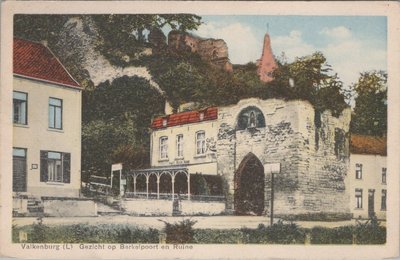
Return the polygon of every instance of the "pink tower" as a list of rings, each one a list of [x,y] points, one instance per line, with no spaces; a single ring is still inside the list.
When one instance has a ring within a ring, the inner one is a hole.
[[[259,76],[261,81],[265,82],[269,82],[273,80],[272,74],[273,70],[277,67],[272,51],[271,46],[271,42],[270,37],[268,33],[266,33],[264,38],[264,42],[262,55],[260,59],[258,60],[257,61],[257,65],[258,69],[257,72]]]

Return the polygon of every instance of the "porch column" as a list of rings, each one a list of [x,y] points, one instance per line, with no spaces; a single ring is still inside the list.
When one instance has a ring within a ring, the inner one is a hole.
[[[190,173],[187,173],[187,177],[188,187],[188,200],[190,200]]]
[[[133,176],[134,190],[134,196],[136,196],[136,190],[137,176],[135,173]]]
[[[149,196],[148,190],[149,192],[149,174],[146,174],[146,196],[147,200]]]
[[[175,178],[175,174],[171,174],[171,178],[172,188],[172,199],[174,202],[174,188]]]
[[[157,199],[161,198],[160,197],[160,190],[159,192],[160,186],[159,188],[160,180],[160,175],[158,174],[156,175],[157,179]]]

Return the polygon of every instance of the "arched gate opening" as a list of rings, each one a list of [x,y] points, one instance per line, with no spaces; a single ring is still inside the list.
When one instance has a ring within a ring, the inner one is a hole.
[[[261,215],[264,211],[264,195],[265,179],[264,168],[261,162],[254,154],[250,152],[251,153],[247,154],[240,164],[237,171],[235,172],[234,181],[235,188],[234,195],[234,206],[236,215]]]

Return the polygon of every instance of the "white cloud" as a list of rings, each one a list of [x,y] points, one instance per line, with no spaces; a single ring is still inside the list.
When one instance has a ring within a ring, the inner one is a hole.
[[[311,45],[305,42],[302,38],[302,31],[294,30],[289,33],[289,35],[273,37],[271,40],[271,44],[274,55],[279,57],[283,52],[288,59],[288,62],[292,62],[296,57],[300,57],[311,54],[315,51],[315,48]]]
[[[321,51],[327,59],[328,64],[332,66],[333,71],[337,73],[339,77],[344,83],[347,86],[357,81],[361,72],[371,70],[375,70],[386,69],[386,51],[382,49],[377,49],[367,42],[357,38],[345,27],[341,26],[332,28],[325,28],[317,34],[324,37],[328,37],[329,43],[319,48],[312,44],[305,41],[302,37],[301,31],[292,31],[287,35],[275,37],[271,39],[272,48],[275,55],[280,55],[283,51],[289,62],[292,62],[296,57],[300,57],[311,54],[317,51]]]
[[[382,49],[377,49],[367,42],[355,37],[344,27],[338,27],[330,29],[325,28],[321,33],[327,36],[336,38],[321,50],[326,57],[329,64],[332,65],[333,70],[338,73],[338,75],[345,85],[349,85],[357,81],[361,72],[371,70],[386,69],[386,51]]]
[[[240,23],[236,23],[225,25],[213,22],[201,25],[196,32],[198,36],[207,38],[208,37],[222,39],[227,43],[229,54],[230,59],[233,64],[244,64],[250,61],[254,61],[261,57],[262,49],[262,44],[256,37],[251,27],[244,25]]]
[[[351,37],[352,36],[351,31],[347,28],[343,26],[337,26],[339,27],[329,28],[324,28],[321,32],[320,30],[320,34],[325,35],[334,39],[346,39]]]

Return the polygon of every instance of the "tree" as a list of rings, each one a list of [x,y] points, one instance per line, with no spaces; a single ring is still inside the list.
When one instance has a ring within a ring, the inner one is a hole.
[[[367,72],[361,73],[359,80],[352,86],[356,94],[354,112],[352,116],[351,127],[351,133],[370,135],[381,136],[387,134],[387,73],[383,71],[371,71]]]
[[[102,39],[99,43],[98,48],[103,55],[112,63],[119,66],[126,66],[132,63],[132,62],[124,60],[123,56],[128,56],[134,62],[138,62],[139,54],[149,45],[144,33],[155,29],[161,29],[166,26],[168,26],[174,30],[178,30],[184,32],[188,30],[196,30],[201,23],[201,17],[191,14],[144,14],[136,15],[112,14],[107,15],[93,15],[92,17],[96,24]]]
[[[149,166],[149,128],[151,121],[153,115],[161,114],[163,110],[163,97],[158,91],[151,87],[149,82],[142,78],[125,76],[110,82],[106,82],[101,84],[91,92],[87,91],[83,91],[83,116],[82,139],[82,171],[84,172],[83,179],[87,178],[89,174],[95,173],[101,175],[108,174],[111,163],[117,163],[122,162],[127,166],[133,168]]]
[[[278,60],[278,68],[273,72],[274,80],[269,83],[264,96],[269,97],[273,96],[280,97],[287,99],[296,99],[307,100],[314,106],[316,110],[321,112],[327,109],[331,110],[333,115],[338,116],[344,108],[348,107],[345,101],[345,97],[342,82],[338,79],[337,75],[333,73],[331,67],[326,61],[326,59],[322,53],[317,52],[309,56],[298,58],[293,63],[283,63]]]

